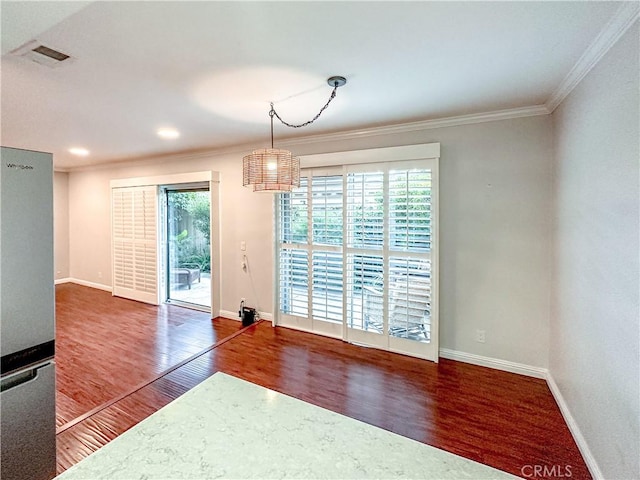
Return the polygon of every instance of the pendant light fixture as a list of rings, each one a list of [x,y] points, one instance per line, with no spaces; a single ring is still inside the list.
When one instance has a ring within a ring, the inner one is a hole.
[[[273,143],[273,122],[275,117],[284,125],[293,128],[300,128],[311,124],[316,121],[335,97],[337,88],[346,84],[346,78],[339,76],[332,76],[326,82],[334,88],[329,99],[314,118],[301,124],[291,124],[284,121],[274,109],[273,103],[270,104],[271,108],[269,112],[271,127],[271,148],[258,149],[243,158],[243,186],[252,185],[254,192],[268,192],[272,193],[289,192],[300,185],[300,161],[289,150],[275,149]]]

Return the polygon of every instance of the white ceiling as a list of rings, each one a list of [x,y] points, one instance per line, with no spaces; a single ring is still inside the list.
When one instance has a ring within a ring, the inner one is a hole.
[[[331,94],[325,79],[332,75],[347,76],[348,84],[338,90],[336,99],[313,126],[294,130],[275,124],[276,147],[280,139],[546,104],[558,90],[574,66],[620,7],[621,2],[321,2],[1,2],[2,40],[1,129],[3,145],[53,152],[56,167],[61,169],[170,152],[251,144],[261,148],[269,143],[269,101],[288,122],[303,122],[313,117]],[[53,69],[6,52],[34,39],[74,57],[73,61]],[[164,140],[155,136],[157,128],[176,127],[182,134],[177,140]],[[92,151],[87,158],[73,157],[67,150],[79,145]]]

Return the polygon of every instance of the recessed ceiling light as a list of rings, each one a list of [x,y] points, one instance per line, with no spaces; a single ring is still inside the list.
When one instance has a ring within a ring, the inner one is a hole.
[[[75,148],[70,148],[68,151],[72,154],[78,156],[88,156],[90,152],[87,149],[79,147],[73,147]]]
[[[173,139],[177,138],[181,135],[180,134],[176,129],[170,128],[162,128],[157,130],[157,135],[162,138],[167,139]]]

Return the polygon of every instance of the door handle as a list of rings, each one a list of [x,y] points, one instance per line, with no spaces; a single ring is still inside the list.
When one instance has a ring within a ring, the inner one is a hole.
[[[10,389],[22,384],[29,382],[37,377],[37,369],[33,369],[14,375],[8,378],[2,380],[0,384],[0,393]]]

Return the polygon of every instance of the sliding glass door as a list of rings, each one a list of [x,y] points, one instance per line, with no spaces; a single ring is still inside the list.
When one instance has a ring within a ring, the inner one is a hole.
[[[203,188],[166,188],[167,270],[167,300],[173,303],[180,303],[188,306],[203,307],[207,310],[211,308],[210,203],[210,195],[208,186]]]
[[[316,171],[314,176],[308,174],[302,178],[300,188],[290,194],[280,196],[281,207],[279,264],[280,310],[288,316],[296,328],[342,338],[343,308],[343,277],[342,273],[343,253],[343,183],[341,169]]]
[[[433,279],[435,275],[435,248],[436,162],[431,160],[346,166],[328,170],[313,169],[304,172],[300,188],[290,194],[280,194],[278,208],[278,280],[279,324],[425,358],[437,360],[437,320]]]
[[[432,324],[431,265],[432,257],[431,240],[433,214],[432,207],[432,170],[419,164],[404,166],[379,166],[379,171],[372,171],[369,166],[349,167],[346,174],[347,209],[346,216],[346,262],[345,266],[346,286],[346,339],[352,341],[428,358],[434,358],[431,337]]]

